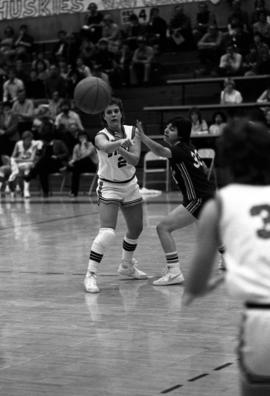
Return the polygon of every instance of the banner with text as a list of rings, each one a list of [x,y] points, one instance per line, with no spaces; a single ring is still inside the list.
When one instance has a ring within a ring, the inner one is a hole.
[[[85,12],[91,0],[0,0],[0,21],[4,20],[22,18],[47,16],[64,14],[69,13],[74,13]],[[95,0],[99,10],[116,10],[149,7],[167,5],[173,4],[172,5],[204,1],[206,0]]]

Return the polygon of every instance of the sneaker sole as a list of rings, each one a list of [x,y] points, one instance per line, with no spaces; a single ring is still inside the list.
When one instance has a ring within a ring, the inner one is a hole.
[[[136,277],[131,275],[125,274],[123,274],[119,272],[117,273],[123,278],[128,279],[139,280],[143,280],[148,279],[148,276],[147,275],[139,277]]]
[[[153,285],[156,286],[167,286],[172,285],[183,284],[184,282],[184,280],[173,280],[169,282],[158,283],[157,284],[155,280],[153,283]]]

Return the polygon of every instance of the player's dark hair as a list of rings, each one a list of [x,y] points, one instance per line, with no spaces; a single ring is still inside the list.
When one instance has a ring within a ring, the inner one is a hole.
[[[167,122],[167,124],[171,123],[173,127],[175,127],[176,128],[178,133],[178,137],[182,139],[180,140],[186,143],[189,143],[190,139],[191,131],[192,126],[190,120],[186,118],[181,117],[177,117]]]
[[[107,124],[104,118],[104,113],[107,107],[110,106],[114,105],[118,106],[122,115],[121,123],[123,124],[124,122],[124,109],[122,100],[118,98],[114,97],[112,97],[109,103],[100,116],[101,116],[101,120],[102,124],[106,126]]]
[[[270,184],[270,133],[265,125],[260,122],[242,118],[234,118],[225,127],[218,146],[220,157],[223,165],[229,169],[235,183],[236,182],[246,184],[261,185]]]

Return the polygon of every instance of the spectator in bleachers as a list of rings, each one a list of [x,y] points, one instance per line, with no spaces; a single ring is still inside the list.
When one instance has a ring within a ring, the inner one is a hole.
[[[29,80],[26,85],[26,92],[27,96],[31,99],[39,99],[44,98],[46,97],[45,90],[45,86],[43,81],[39,79],[37,73],[35,69],[31,69],[29,77]]]
[[[66,96],[67,88],[67,84],[64,78],[60,75],[60,71],[58,66],[56,65],[51,65],[49,71],[49,73],[48,77],[45,81],[45,85],[46,97],[49,98],[52,96],[53,92],[58,91],[61,97],[65,97]]]
[[[138,37],[137,41],[138,47],[134,52],[131,63],[130,68],[130,84],[136,85],[141,83],[145,84],[149,84],[150,82],[152,62],[153,62],[154,52],[153,48],[151,46],[147,45],[146,41],[144,37]]]
[[[17,142],[14,148],[12,155],[17,164],[19,172],[19,176],[23,177],[29,174],[31,169],[34,167],[35,160],[37,159],[37,154],[42,148],[42,141],[38,141],[33,139],[33,135],[31,131],[24,131],[22,135],[22,139]],[[30,198],[30,186],[28,181],[23,181],[23,194],[24,198]]]
[[[41,186],[43,193],[43,197],[49,197],[49,175],[52,173],[58,172],[65,168],[67,164],[69,154],[68,149],[63,141],[56,139],[54,135],[49,134],[48,136],[44,136],[42,152],[40,157],[33,167],[30,171],[28,175],[24,176],[24,181],[29,182],[34,178],[38,176],[40,180]]]
[[[81,56],[76,59],[76,67],[77,79],[77,83],[83,79],[92,75],[90,68],[85,64]]]
[[[21,80],[16,77],[16,73],[14,68],[10,68],[8,72],[8,80],[4,82],[3,89],[3,101],[10,101],[14,102],[17,98],[19,90],[24,88],[24,84],[22,80]]]
[[[79,34],[77,32],[73,32],[69,35],[68,40],[68,48],[67,63],[73,65],[75,64],[75,60],[79,55],[80,51],[81,41]]]
[[[36,70],[38,78],[39,79],[45,83],[49,76],[49,69],[47,68],[47,64],[45,60],[39,59],[37,59],[34,69]]]
[[[12,113],[17,117],[18,121],[18,129],[20,136],[22,135],[23,131],[27,130],[31,130],[34,114],[34,104],[32,100],[33,99],[26,98],[26,92],[24,88],[19,90],[18,91],[18,96],[12,107]]]
[[[184,48],[189,49],[193,44],[193,38],[190,18],[184,11],[184,7],[180,5],[175,5],[173,15],[169,22],[169,29],[171,41],[173,44],[173,48],[180,49]]]
[[[222,33],[220,32],[215,24],[209,24],[208,30],[198,42],[197,45],[199,52],[199,56],[201,63],[205,67],[208,72],[217,68],[217,67],[220,56],[222,39]]]
[[[15,50],[14,46],[15,38],[15,34],[14,30],[11,26],[7,26],[4,30],[4,36],[1,40],[0,49],[0,54],[3,58],[4,61],[9,64],[14,58],[15,56]]]
[[[118,64],[116,57],[109,49],[108,44],[108,40],[104,38],[99,40],[95,54],[93,59],[93,63],[99,67],[100,67],[102,71],[106,73],[109,77],[110,83],[113,87],[119,86],[122,81],[121,77],[120,64]]]
[[[83,126],[79,114],[72,110],[71,111],[70,100],[63,100],[61,107],[61,112],[57,115],[55,120],[56,134],[57,137],[65,142],[71,153],[75,144],[76,138],[74,135],[74,130],[83,130]]]
[[[52,56],[54,61],[56,62],[62,59],[67,59],[68,55],[68,39],[67,32],[64,30],[60,30],[57,34],[58,38],[58,42],[55,45],[52,52]]]
[[[15,69],[16,77],[21,80],[22,80],[25,86],[26,86],[27,83],[29,79],[29,71],[27,67],[27,64],[23,62],[24,61],[20,58],[17,58],[15,62]]]
[[[220,99],[220,104],[237,104],[242,103],[243,100],[242,95],[239,91],[235,89],[235,82],[231,78],[227,78],[224,82],[224,88],[221,92]]]
[[[226,116],[223,112],[219,111],[217,111],[213,114],[212,118],[212,122],[209,128],[209,134],[218,135],[220,135],[226,125]]]
[[[47,139],[48,141],[48,136],[49,136],[53,137],[55,133],[55,127],[54,123],[55,121],[51,116],[50,111],[47,105],[39,105],[35,113],[35,117],[33,121],[32,131],[34,136],[34,139],[43,141]]]
[[[199,3],[198,4],[198,11],[196,15],[196,21],[193,30],[194,41],[197,42],[205,35],[208,30],[210,23],[213,25],[214,23],[215,25],[215,19],[213,15],[212,18],[210,12],[208,8],[208,4],[205,2],[201,2]]]
[[[83,38],[81,43],[79,51],[79,55],[83,60],[83,61],[86,65],[90,65],[92,64],[96,49],[95,45],[91,40],[87,38]],[[74,58],[73,61],[73,65],[75,68],[75,59],[77,58]]]
[[[259,62],[261,57],[265,52],[269,53],[269,46],[263,41],[262,36],[259,32],[255,32],[253,36],[253,43],[255,47],[257,55],[258,60]]]
[[[79,142],[75,146],[73,150],[72,158],[69,162],[69,166],[68,169],[72,172],[71,183],[71,191],[70,195],[74,197],[78,195],[80,179],[80,174],[86,172],[96,172],[97,168],[98,160],[96,150],[93,144],[89,141],[88,136],[86,131],[79,131],[77,138]]]
[[[259,33],[264,41],[269,44],[270,44],[270,23],[267,22],[267,17],[265,12],[263,11],[261,11],[258,15],[258,21],[253,24],[253,33]]]
[[[270,15],[269,9],[266,8],[265,4],[265,0],[255,0],[254,5],[254,11],[252,12],[251,19],[252,23],[256,23],[258,21],[260,12],[264,12],[268,18],[269,14]]]
[[[29,55],[31,54],[34,40],[32,36],[29,34],[28,29],[28,25],[24,24],[20,26],[19,31],[18,37],[15,40],[14,45],[16,52],[16,56],[21,59],[25,60],[29,59]]]
[[[149,44],[153,45],[157,43],[159,50],[163,51],[166,47],[167,41],[166,32],[167,34],[167,22],[160,16],[158,7],[155,7],[151,8],[150,13],[149,20],[146,27],[147,31],[147,35]]]
[[[82,35],[87,38],[94,43],[94,44],[98,42],[102,36],[102,28],[103,14],[99,11],[98,10],[97,4],[93,2],[91,2],[88,6],[87,11],[88,9],[88,12],[85,17],[85,20],[84,25],[82,28]]]
[[[111,14],[105,14],[103,18],[102,25],[102,38],[104,38],[108,40],[109,49],[110,49],[113,53],[118,52],[114,49],[119,48],[121,36],[120,29],[119,25],[114,21]]]
[[[221,56],[219,64],[219,71],[220,75],[225,76],[233,76],[241,74],[242,70],[242,55],[236,51],[232,45],[228,45],[227,49],[225,54]]]
[[[31,64],[31,67],[32,69],[36,69],[36,65],[38,61],[40,61],[44,62],[46,67],[44,68],[48,70],[50,66],[50,61],[47,59],[46,58],[44,52],[40,51],[35,55],[35,56]]]
[[[202,117],[201,111],[198,108],[194,107],[190,109],[189,114],[189,119],[191,123],[191,134],[198,133],[204,133],[208,132],[208,127],[207,123]]]
[[[92,75],[96,77],[100,78],[104,81],[110,86],[110,82],[108,74],[103,71],[101,66],[96,64],[95,63],[92,67]]]
[[[0,104],[0,154],[4,154],[9,156],[12,154],[14,147],[16,143],[20,137],[18,131],[18,121],[16,116],[12,112],[12,103],[7,101]]]
[[[249,17],[248,13],[241,8],[241,1],[239,0],[233,0],[232,5],[232,13],[229,15],[228,20],[228,29],[230,34],[233,34],[234,30],[240,27],[241,28],[245,31],[248,31],[249,27]]]
[[[139,19],[137,15],[133,13],[129,16],[127,25],[124,32],[125,38],[126,43],[128,44],[132,52],[133,51],[137,48],[137,41],[138,37],[144,36],[146,33],[146,27],[144,24],[140,23]]]
[[[268,103],[268,105],[269,107],[270,99],[270,86],[268,83],[268,86],[262,93],[258,98],[257,101],[257,103]],[[265,112],[268,108],[268,107],[262,107],[261,110]]]
[[[48,102],[48,108],[50,115],[50,117],[54,120],[55,120],[57,115],[61,112],[61,107],[63,100],[58,91],[54,91],[52,94],[52,95]]]

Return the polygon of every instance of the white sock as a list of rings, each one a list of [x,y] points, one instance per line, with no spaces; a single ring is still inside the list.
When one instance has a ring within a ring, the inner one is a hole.
[[[181,272],[180,267],[179,259],[177,251],[173,251],[175,252],[170,252],[165,254],[167,265],[168,271],[173,274],[177,274],[177,273]]]
[[[126,262],[131,263],[134,253],[135,250],[137,246],[137,238],[136,240],[130,239],[125,236],[123,240],[122,249],[122,261]]]

